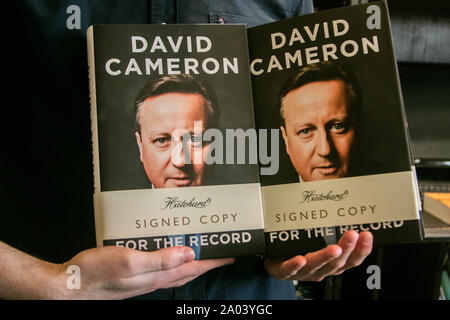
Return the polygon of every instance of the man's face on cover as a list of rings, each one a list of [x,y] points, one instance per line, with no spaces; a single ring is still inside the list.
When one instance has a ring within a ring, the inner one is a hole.
[[[155,188],[181,187],[188,186],[197,186],[202,184],[205,166],[204,159],[209,145],[202,145],[202,135],[208,120],[208,112],[204,97],[200,94],[166,93],[144,100],[140,110],[140,123],[141,133],[135,133],[140,152],[140,158],[149,179]],[[186,149],[183,149],[182,144],[183,135],[190,132],[191,138],[186,144]],[[202,126],[194,128],[194,121],[201,122]],[[185,155],[184,150],[189,150],[190,155]],[[189,158],[191,163],[187,163]]]
[[[285,127],[281,127],[283,137],[286,145],[286,149],[293,165],[303,181],[311,181],[344,177],[348,174],[351,151],[355,136],[354,128],[348,111],[345,83],[341,80],[329,80],[309,83],[291,91],[285,96],[282,102],[283,117],[285,121]]]

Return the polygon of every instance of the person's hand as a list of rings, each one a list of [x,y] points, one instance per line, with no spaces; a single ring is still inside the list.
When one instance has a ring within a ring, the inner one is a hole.
[[[89,249],[80,253],[69,261],[59,266],[62,280],[71,276],[65,273],[69,265],[77,265],[80,269],[81,288],[69,290],[65,287],[60,293],[62,298],[99,299],[121,299],[147,293],[157,289],[181,286],[209,270],[234,262],[233,258],[208,260],[194,260],[194,251],[188,247],[173,247],[150,252],[139,251],[121,247],[108,246],[100,248]]]
[[[300,255],[287,260],[265,259],[264,263],[266,270],[272,277],[282,280],[315,281],[322,281],[326,276],[335,275],[339,275],[348,269],[360,265],[371,252],[373,243],[373,235],[369,232],[363,232],[359,234],[355,231],[347,231],[342,237],[336,245],[329,245],[324,249],[314,252],[309,253],[304,256]]]
[[[0,241],[0,299],[122,299],[150,292],[159,289],[180,286],[210,270],[234,262],[233,258],[209,260],[194,260],[194,251],[188,247],[173,247],[151,252],[143,252],[121,247],[110,246],[86,250],[81,252],[64,264],[54,264],[29,255],[10,246]],[[80,271],[75,274],[70,273],[73,269]],[[78,266],[74,268],[68,266]]]

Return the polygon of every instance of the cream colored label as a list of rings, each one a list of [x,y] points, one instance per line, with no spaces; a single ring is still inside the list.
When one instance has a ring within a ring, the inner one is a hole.
[[[373,223],[388,221],[409,220],[419,219],[419,209],[417,205],[413,172],[403,172],[327,180],[279,185],[262,187],[262,194],[265,219],[265,232],[299,229]]]
[[[130,238],[199,233],[262,229],[264,228],[262,211],[261,190],[259,182],[251,184],[243,184],[181,188],[153,189],[104,192],[95,194],[94,198],[97,221],[97,239],[99,243],[104,239]]]

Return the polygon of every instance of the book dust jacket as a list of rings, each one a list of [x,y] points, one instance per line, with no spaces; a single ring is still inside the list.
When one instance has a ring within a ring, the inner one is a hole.
[[[241,152],[242,134],[255,126],[249,67],[247,33],[244,25],[95,25],[88,29],[88,56],[89,60],[95,191],[94,197],[96,232],[98,246],[113,245],[148,251],[174,246],[191,245],[199,259],[258,254],[264,253],[264,226],[258,163],[241,160],[250,156]]]
[[[321,249],[336,242],[348,230],[373,232],[375,245],[422,240],[422,227],[417,182],[410,151],[407,127],[392,40],[386,2],[372,2],[367,4],[335,9],[255,27],[248,29],[253,93],[257,129],[273,130],[267,141],[268,149],[279,153],[279,170],[267,170],[261,177],[263,205],[265,220],[265,237],[268,256],[291,256]],[[265,165],[261,160],[261,174]]]

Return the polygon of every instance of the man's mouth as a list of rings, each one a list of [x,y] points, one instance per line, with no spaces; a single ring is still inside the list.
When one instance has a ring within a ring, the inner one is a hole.
[[[180,186],[187,186],[191,184],[192,183],[192,179],[188,176],[184,176],[180,177],[172,177],[168,179],[171,180],[172,180],[175,185]]]
[[[315,167],[315,169],[319,174],[324,175],[332,175],[336,173],[338,169],[338,165],[334,164],[330,164],[332,165],[327,165]]]

